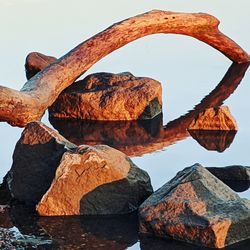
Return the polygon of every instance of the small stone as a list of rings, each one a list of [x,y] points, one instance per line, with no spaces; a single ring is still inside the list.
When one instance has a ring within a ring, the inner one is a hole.
[[[221,248],[250,238],[250,201],[246,199],[242,199],[227,186],[203,167],[196,163],[194,166],[187,168],[180,172],[171,180],[147,199],[139,208],[140,232],[160,237],[170,237],[174,239],[206,247]]]
[[[237,125],[236,121],[233,116],[232,116],[228,107],[226,106],[222,106],[220,107],[216,107],[207,109],[203,112],[199,114],[197,118],[191,123],[188,129],[191,130],[228,130],[237,131]]]

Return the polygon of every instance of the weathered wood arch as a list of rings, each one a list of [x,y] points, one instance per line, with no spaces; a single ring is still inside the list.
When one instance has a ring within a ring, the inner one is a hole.
[[[193,37],[206,43],[218,50],[234,62],[241,63],[249,61],[250,59],[249,55],[237,44],[218,30],[219,20],[210,15],[202,13],[182,13],[154,10],[125,20],[115,24],[103,31],[82,43],[69,52],[64,56],[54,62],[24,84],[23,88],[19,91],[0,86],[0,121],[6,121],[12,125],[19,126],[23,126],[32,121],[39,120],[42,116],[44,112],[56,99],[60,93],[99,60],[115,50],[135,40],[148,35],[160,33],[164,33],[181,34]]]

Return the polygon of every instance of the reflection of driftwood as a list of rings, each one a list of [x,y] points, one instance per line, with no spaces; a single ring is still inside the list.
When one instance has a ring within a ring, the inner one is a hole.
[[[170,122],[166,126],[162,126],[160,117],[151,121],[137,122],[102,122],[70,121],[50,119],[50,121],[56,129],[69,140],[77,144],[84,144],[86,143],[91,145],[100,144],[107,144],[122,151],[130,156],[137,156],[156,151],[173,144],[190,136],[187,130],[190,124],[198,114],[208,108],[222,105],[223,101],[231,95],[240,83],[248,67],[248,64],[232,64],[225,76],[215,89],[200,102],[193,110],[182,116]]]
[[[147,13],[130,18],[115,24],[107,29],[81,44],[43,70],[25,84],[20,92],[6,87],[0,87],[0,120],[9,122],[10,124],[18,126],[24,126],[29,122],[40,119],[44,112],[56,99],[61,92],[72,83],[95,63],[113,51],[135,40],[148,35],[159,33],[169,33],[180,34],[194,37],[206,43],[220,51],[233,61],[240,63],[250,61],[249,55],[245,52],[234,42],[219,31],[218,28],[219,21],[214,17],[207,14],[191,14],[160,11],[155,10]]]

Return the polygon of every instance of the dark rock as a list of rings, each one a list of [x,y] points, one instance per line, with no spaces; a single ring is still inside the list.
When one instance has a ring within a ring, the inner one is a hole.
[[[49,113],[50,117],[59,118],[91,120],[126,120],[151,119],[161,113],[162,101],[162,93],[161,84],[157,81],[150,78],[142,77],[134,77],[131,73],[125,72],[119,74],[103,73],[96,73],[88,76],[84,79],[75,83],[62,92],[54,103],[49,109]]]
[[[91,192],[86,195],[81,199],[80,204],[80,213],[89,215],[110,214],[125,214],[130,213],[138,209],[141,204],[148,196],[152,194],[152,188],[150,184],[150,179],[147,173],[137,167],[131,162],[131,167],[128,173],[126,178],[122,179],[122,180],[99,186]]]
[[[68,141],[57,133],[40,122],[32,122],[25,128],[19,140],[16,145],[13,156],[13,163],[7,177],[8,187],[11,194],[12,198],[28,204],[33,205],[40,201],[45,192],[48,190],[55,175],[55,172],[58,166],[62,156],[67,151],[76,148],[76,146]]]
[[[26,58],[25,64],[26,76],[28,80],[39,72],[46,67],[55,61],[56,61],[56,59],[55,57],[47,56],[37,52],[32,52],[34,53],[30,53]]]
[[[226,180],[243,181],[250,181],[250,168],[249,166],[233,165],[232,166],[220,167],[207,167],[207,170],[221,180]]]
[[[238,192],[242,192],[248,190],[250,186],[250,167],[237,165],[232,165],[234,166],[220,167],[207,167],[208,172],[209,171],[218,178],[235,191]]]
[[[238,131],[226,131],[206,130],[188,130],[189,133],[201,146],[210,151],[224,152],[227,148],[229,148],[233,141],[237,132]]]
[[[186,168],[180,172],[171,180],[153,194],[140,206],[139,210],[140,232],[161,237],[170,237],[174,239],[187,242],[206,247],[221,248],[250,238],[250,201],[246,199],[242,199],[227,186],[207,170],[197,163],[196,165]]]

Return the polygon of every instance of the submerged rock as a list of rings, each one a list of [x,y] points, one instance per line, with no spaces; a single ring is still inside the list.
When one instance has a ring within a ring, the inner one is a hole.
[[[78,147],[68,141],[58,133],[40,122],[33,122],[27,126],[23,132],[21,137],[16,146],[13,157],[13,164],[7,176],[8,188],[12,198],[30,205],[37,205],[37,210],[40,215],[65,215],[88,214],[118,214],[129,213],[137,209],[142,202],[153,192],[148,174],[142,170],[136,167],[128,157],[120,151],[104,145],[98,145],[93,147],[82,145]]]
[[[194,140],[195,139],[201,146],[210,151],[224,152],[228,147],[229,148],[233,141],[237,132],[238,131],[233,131],[223,130],[225,131],[219,130],[190,130],[188,131]]]
[[[146,172],[136,167],[124,154],[119,151],[104,145],[94,146],[95,147],[84,146],[80,146],[77,151],[73,153],[69,152],[65,153],[57,169],[55,177],[51,186],[37,206],[37,210],[39,214],[45,216],[89,214],[87,215],[100,214],[120,214],[129,213],[137,209],[142,202],[152,193],[152,188],[150,183],[150,179]]]
[[[233,166],[221,167],[207,167],[208,172],[209,171],[232,189],[237,192],[242,192],[248,190],[250,186],[250,167],[246,166],[234,165]]]
[[[62,92],[54,103],[49,109],[49,113],[50,117],[61,118],[71,118],[93,120],[127,120],[150,119],[161,113],[162,99],[162,93],[161,84],[157,81],[150,78],[142,77],[134,77],[131,73],[125,72],[120,74],[104,73],[96,73],[88,76],[81,81],[75,83]]]
[[[188,129],[191,130],[224,130],[237,131],[237,124],[234,118],[231,114],[229,108],[226,106],[222,106],[220,107],[216,107],[207,109],[203,112],[199,114],[197,118],[191,123]]]
[[[187,168],[180,172],[171,180],[147,199],[139,208],[140,232],[161,237],[171,237],[174,239],[187,242],[206,247],[222,248],[228,245],[250,238],[250,201],[246,199],[242,199],[227,186],[198,163],[194,166]]]
[[[250,181],[250,168],[249,166],[233,165],[232,166],[220,167],[207,167],[207,170],[221,180],[226,180],[243,181]]]

